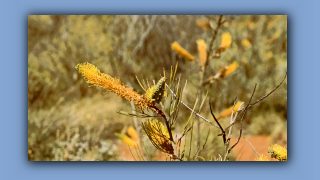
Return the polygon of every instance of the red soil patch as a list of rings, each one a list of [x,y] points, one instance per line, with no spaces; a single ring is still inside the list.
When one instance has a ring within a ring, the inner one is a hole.
[[[268,151],[267,153],[269,146],[271,146],[271,140],[270,136],[254,136],[252,137],[245,137],[251,144],[255,149],[259,155],[263,154],[263,155],[267,156],[270,161],[279,161],[271,157]],[[254,160],[258,157],[256,154],[250,146],[245,139],[241,138],[239,142],[235,148],[232,151],[236,153],[237,155],[236,161],[256,161]],[[128,146],[123,143],[120,139],[118,143],[117,143],[119,154],[123,161],[135,161],[130,152]],[[158,150],[154,156],[153,161],[166,161],[166,154],[159,151]],[[237,140],[237,138],[231,138],[230,145],[233,145]],[[137,155],[133,147],[131,150],[137,160]],[[286,144],[280,144],[284,147],[286,147]],[[144,160],[147,160],[146,156]]]
[[[266,151],[268,151],[269,146],[271,146],[270,140],[271,140],[270,136],[254,136],[252,137],[245,137],[251,144],[255,150],[256,150],[259,155],[263,154],[263,155],[267,156],[270,161],[279,161],[271,157],[270,154]],[[239,142],[235,148],[232,151],[236,153],[237,155],[236,161],[256,161],[254,160],[258,157],[254,151],[245,139],[241,138]],[[237,138],[231,138],[230,144],[233,145],[237,140]],[[283,146],[286,147],[286,146],[287,145]]]

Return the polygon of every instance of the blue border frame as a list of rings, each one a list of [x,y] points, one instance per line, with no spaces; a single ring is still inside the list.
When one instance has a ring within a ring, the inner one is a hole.
[[[2,1],[1,6],[1,26],[0,30],[1,42],[1,70],[2,88],[0,89],[2,97],[1,110],[1,146],[0,150],[1,160],[1,179],[72,179],[121,178],[136,179],[140,178],[159,179],[192,179],[204,177],[215,179],[221,178],[232,179],[276,179],[293,178],[316,179],[316,160],[318,160],[319,139],[315,140],[318,134],[319,120],[316,115],[319,108],[319,70],[320,64],[316,55],[319,45],[319,15],[318,10],[320,3],[315,0],[306,0],[299,2],[287,0],[283,1],[277,0],[260,1],[250,0],[243,0],[205,1],[201,0],[187,1],[172,1],[168,0],[156,1],[139,0],[131,1],[101,1],[95,0],[87,1],[73,0],[69,1],[63,0],[48,1],[30,0],[28,1]],[[273,162],[265,163],[242,162],[212,163],[208,162],[198,163],[191,162],[178,164],[179,162],[168,163],[164,162],[150,163],[128,162],[28,162],[27,153],[27,85],[27,16],[33,14],[277,14],[288,15],[288,59],[289,111],[288,115],[289,161],[277,163]]]

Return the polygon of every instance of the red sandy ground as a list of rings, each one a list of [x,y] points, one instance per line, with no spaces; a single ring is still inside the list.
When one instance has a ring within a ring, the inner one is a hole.
[[[271,157],[269,153],[267,153],[269,146],[271,146],[270,141],[271,140],[270,136],[255,136],[251,137],[245,137],[251,144],[260,156],[262,154],[266,156],[267,156],[270,161],[279,161],[277,160]],[[235,148],[233,150],[237,155],[236,161],[256,161],[254,160],[258,157],[256,154],[250,146],[245,139],[241,138],[239,142]],[[233,145],[237,140],[237,138],[232,138],[230,144]],[[281,144],[284,147],[286,147],[286,143],[285,145]]]
[[[263,155],[267,156],[270,161],[278,161],[277,159],[271,158],[269,153],[267,153],[269,145],[270,147],[270,140],[271,140],[270,136],[255,136],[251,137],[247,136],[249,137],[245,137],[251,144],[255,149],[259,155],[263,154]],[[232,151],[236,153],[237,155],[236,161],[254,161],[258,157],[257,156],[245,139],[241,138],[240,142],[238,144]],[[117,143],[118,145],[118,149],[123,161],[134,161],[134,159],[131,154],[127,145],[126,145],[121,141]],[[165,161],[167,156],[163,153],[159,151],[155,156],[156,157],[152,160],[159,161]],[[230,144],[230,146],[234,144],[237,140],[236,138],[232,138]],[[134,149],[131,149],[133,154],[137,157]],[[285,145],[281,144],[284,147],[286,147],[286,143]]]

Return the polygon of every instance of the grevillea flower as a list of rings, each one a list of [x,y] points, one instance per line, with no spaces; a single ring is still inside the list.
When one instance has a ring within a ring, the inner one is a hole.
[[[217,116],[216,118],[219,119],[226,117],[231,115],[232,113],[233,106],[230,107],[226,109]],[[234,107],[234,113],[238,111],[240,106],[242,102],[241,103],[240,101],[236,103]]]
[[[209,20],[207,19],[203,20],[199,19],[196,21],[197,26],[198,26],[204,30],[207,30],[210,26]]]
[[[101,87],[111,92],[116,93],[119,97],[127,99],[129,101],[133,101],[136,106],[140,109],[143,110],[146,108],[156,111],[152,102],[149,102],[146,96],[142,95],[139,94],[131,89],[131,88],[124,86],[120,80],[112,77],[106,74],[102,73],[93,65],[89,63],[84,63],[82,64],[78,64],[75,68],[85,79],[87,83],[91,84],[93,86]]]
[[[227,48],[231,45],[232,41],[232,37],[231,37],[230,33],[224,33],[223,32],[222,37],[221,43],[219,47],[223,48]]]
[[[199,55],[200,59],[200,65],[203,66],[204,66],[205,62],[207,58],[207,45],[203,39],[198,40],[196,41],[198,46]]]
[[[270,148],[269,146],[268,153],[270,153],[272,158],[275,158],[279,160],[280,161],[287,161],[287,150],[281,146],[276,144],[272,145]]]
[[[235,61],[227,67],[225,72],[224,72],[223,76],[227,76],[228,75],[234,71],[239,67],[239,64]]]
[[[174,44],[173,42],[171,48],[179,55],[185,59],[190,60],[188,61],[193,61],[195,60],[194,56],[193,56],[186,50],[179,45],[178,42],[175,41]]]
[[[216,54],[217,56],[221,54],[220,53],[225,51],[228,47],[229,48],[232,42],[232,38],[230,34],[231,33],[223,33],[221,39],[221,43],[217,50],[216,49]]]
[[[142,123],[143,130],[144,130],[147,136],[151,142],[157,149],[161,151],[169,154],[173,154],[174,152],[174,151],[173,147],[169,138],[169,134],[165,127],[164,127],[162,123],[155,119],[153,120],[149,120],[146,122]]]
[[[255,161],[269,161],[268,157],[262,154],[262,155],[259,156],[261,157],[256,158]]]
[[[231,73],[236,70],[239,66],[239,65],[235,60],[233,63],[227,66],[225,66],[219,69],[219,70],[215,75],[213,78],[213,79],[217,80],[221,80],[219,79],[223,78]]]
[[[242,41],[242,45],[246,47],[250,47],[251,45],[251,44],[247,39],[243,39]]]
[[[130,126],[127,131],[128,135],[130,136],[132,140],[137,141],[139,140],[139,137],[137,131],[131,126]]]
[[[137,144],[135,141],[124,134],[116,133],[115,135],[121,139],[125,144],[131,147],[135,147]]]
[[[165,91],[165,83],[167,79],[166,77],[162,77],[155,86],[151,86],[146,92],[146,96],[150,102],[156,103],[160,103],[160,102],[165,95],[166,94]]]

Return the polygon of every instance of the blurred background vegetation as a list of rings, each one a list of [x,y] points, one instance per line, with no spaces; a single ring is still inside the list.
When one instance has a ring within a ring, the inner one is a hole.
[[[171,48],[171,44],[176,41],[198,59],[198,50],[196,40],[203,39],[208,45],[214,33],[210,28],[201,27],[200,22],[209,22],[214,29],[219,16],[183,15],[170,15],[152,16],[148,15],[120,16],[109,15],[105,16],[84,15],[80,16],[44,15],[29,15],[28,20],[28,159],[32,161],[71,160],[93,161],[130,160],[130,155],[125,154],[127,147],[114,133],[124,133],[128,127],[133,125],[132,118],[118,114],[117,111],[132,111],[130,103],[100,88],[90,87],[74,68],[77,63],[89,62],[105,73],[118,78],[125,84],[142,94],[144,93],[137,81],[135,76],[142,77],[150,82],[159,80],[164,68],[169,75],[171,66],[179,62],[178,71],[182,82],[188,81],[182,100],[192,108],[197,96],[197,89],[199,85],[199,76],[200,66],[198,60],[192,61],[186,60],[178,56]],[[283,78],[287,70],[287,16],[264,16],[246,16],[223,16],[224,23],[218,32],[217,38],[214,42],[214,47],[218,47],[221,41],[221,33],[230,33],[232,40],[231,46],[218,58],[210,59],[206,72],[210,75],[215,75],[221,67],[228,65],[235,61],[240,65],[235,72],[220,80],[209,84],[203,87],[212,101],[213,111],[218,114],[225,109],[233,105],[234,98],[247,103],[249,99],[255,83],[259,83],[253,101],[265,95],[278,85]],[[271,142],[286,144],[287,140],[287,79],[284,84],[274,93],[265,100],[254,106],[248,111],[243,123],[243,135],[248,136],[266,135],[271,137]],[[215,156],[223,152],[223,144],[220,138],[216,136],[220,130],[216,128],[211,128],[206,149],[200,154],[204,157]],[[182,105],[175,129],[175,133],[180,133],[191,113]],[[164,160],[150,144],[148,139],[143,139],[153,158],[157,160]],[[212,121],[207,99],[200,114]],[[209,126],[204,121],[200,123],[203,134],[199,134],[203,142],[206,137]],[[220,122],[225,126],[230,122],[227,117]],[[240,133],[235,130],[235,137]],[[231,158],[235,159],[236,153]]]

